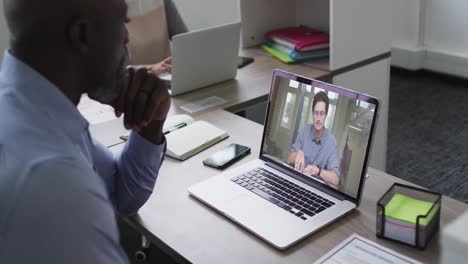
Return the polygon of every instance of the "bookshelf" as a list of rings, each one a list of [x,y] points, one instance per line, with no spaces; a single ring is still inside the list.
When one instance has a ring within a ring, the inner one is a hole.
[[[330,55],[328,59],[308,62],[303,64],[312,68],[319,68],[329,72],[329,82],[351,89],[367,93],[378,97],[381,101],[381,113],[376,133],[370,166],[385,171],[386,165],[386,145],[387,131],[390,57],[391,43],[391,1],[383,0],[360,0],[356,1],[342,0],[240,0],[240,10],[242,26],[241,41],[241,46],[245,48],[259,46],[265,42],[264,34],[271,30],[283,27],[305,25],[330,33]]]
[[[331,71],[336,70],[390,51],[391,39],[391,15],[387,14],[391,7],[387,0],[361,0],[357,1],[335,0],[240,0],[242,28],[242,47],[249,47],[257,46],[265,42],[264,36],[265,32],[281,27],[305,25],[330,33],[330,49],[331,55],[327,64],[319,66]],[[382,10],[381,14],[376,10]]]

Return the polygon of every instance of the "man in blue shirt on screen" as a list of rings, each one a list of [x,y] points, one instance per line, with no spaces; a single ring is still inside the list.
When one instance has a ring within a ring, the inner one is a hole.
[[[124,215],[134,215],[152,193],[164,155],[166,144],[162,131],[163,124],[170,107],[170,98],[165,84],[145,69],[126,68],[128,60],[127,6],[124,0],[3,0],[5,15],[11,34],[10,49],[5,52],[0,71],[0,196],[0,263],[129,263],[119,244],[119,235],[114,212]],[[93,140],[89,132],[89,125],[76,108],[83,93],[91,98],[114,107],[117,116],[124,115],[124,126],[132,132],[124,149],[116,157],[100,143]]]
[[[300,129],[288,157],[288,163],[296,170],[309,176],[313,176],[317,177],[333,188],[338,188],[339,180],[339,164],[336,152],[336,140],[329,130],[325,128],[325,122],[328,114],[329,104],[329,99],[326,93],[321,91],[314,96],[312,105],[313,115],[313,125],[306,125]]]

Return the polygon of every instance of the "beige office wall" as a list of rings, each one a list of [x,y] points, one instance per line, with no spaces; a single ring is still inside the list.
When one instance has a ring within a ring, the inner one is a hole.
[[[163,0],[127,0],[128,8],[129,6],[128,13],[131,20],[127,25],[130,41],[131,63],[137,65],[157,63],[170,56],[169,36],[165,11]]]
[[[3,57],[4,50],[8,47],[9,36],[9,32],[7,28],[4,16],[3,1],[1,1],[0,4],[0,49],[0,64]]]
[[[163,0],[126,0],[126,2],[128,6],[128,15],[131,17],[139,15],[142,15],[147,12],[152,10],[157,7],[163,4]]]

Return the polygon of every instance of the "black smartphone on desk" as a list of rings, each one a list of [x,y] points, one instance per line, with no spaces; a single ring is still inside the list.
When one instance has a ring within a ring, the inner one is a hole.
[[[251,149],[249,147],[237,144],[231,144],[226,147],[219,151],[218,151],[208,158],[203,160],[203,164],[209,166],[219,169],[223,169],[227,167],[243,157],[250,153]]]

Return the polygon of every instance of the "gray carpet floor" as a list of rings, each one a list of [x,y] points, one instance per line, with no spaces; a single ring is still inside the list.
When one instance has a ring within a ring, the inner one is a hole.
[[[444,194],[460,201],[468,202],[468,80],[455,78],[424,71],[411,72],[393,68],[391,73],[387,153],[387,172],[406,180]]]

